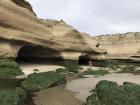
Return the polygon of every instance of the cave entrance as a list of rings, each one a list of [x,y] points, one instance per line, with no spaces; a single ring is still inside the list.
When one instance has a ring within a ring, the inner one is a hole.
[[[78,64],[81,65],[88,65],[90,60],[90,59],[88,55],[83,55],[79,56]]]
[[[63,61],[63,57],[62,57],[60,52],[56,50],[50,48],[46,48],[39,46],[25,46],[23,47],[19,50],[19,51],[17,55],[16,62],[21,63],[47,63],[54,64],[60,61]]]

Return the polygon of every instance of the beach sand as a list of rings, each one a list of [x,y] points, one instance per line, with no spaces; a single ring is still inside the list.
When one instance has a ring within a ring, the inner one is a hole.
[[[38,69],[39,71],[37,72],[43,72],[54,71],[58,68],[65,68],[63,67],[58,65],[54,65],[42,64],[20,64],[19,63],[20,67],[24,73],[26,75],[30,75],[28,74],[34,73],[34,69]]]

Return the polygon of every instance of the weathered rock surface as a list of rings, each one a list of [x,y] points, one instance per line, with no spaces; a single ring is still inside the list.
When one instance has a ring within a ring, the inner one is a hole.
[[[108,54],[107,53],[106,59],[128,59],[139,60],[140,56],[140,32],[131,32],[123,34],[108,35],[104,35],[93,37],[93,40],[96,40],[98,44],[99,43],[100,43],[99,48],[104,49],[106,50]]]
[[[79,56],[84,53],[96,53],[96,55],[104,53],[104,51],[102,51],[92,48],[86,41],[85,43],[85,39],[81,34],[81,33],[76,30],[72,27],[68,25],[63,21],[47,20],[42,20],[37,18],[32,9],[32,8],[29,3],[24,0],[1,0],[0,3],[0,57],[9,57],[16,58],[20,49],[24,47],[32,46],[32,52],[39,47],[41,47],[41,50],[37,50],[35,56],[40,57],[41,55],[41,57],[53,56],[53,57],[57,56],[61,56],[65,59],[78,59]],[[52,51],[54,51],[54,56],[51,54],[50,56],[46,54],[48,54],[48,49]],[[28,57],[25,54],[24,57]],[[56,50],[57,53],[55,53]]]
[[[28,2],[24,0],[12,0],[13,2],[20,6],[29,10],[35,14],[32,8],[32,7],[29,2]]]

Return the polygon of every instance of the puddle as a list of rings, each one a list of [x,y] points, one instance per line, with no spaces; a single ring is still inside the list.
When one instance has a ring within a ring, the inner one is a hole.
[[[33,98],[35,105],[83,105],[83,102],[77,99],[76,98],[74,94],[75,93],[69,92],[71,91],[66,90],[64,85],[60,86],[54,87],[53,88],[45,89],[35,93],[36,97],[35,95]]]

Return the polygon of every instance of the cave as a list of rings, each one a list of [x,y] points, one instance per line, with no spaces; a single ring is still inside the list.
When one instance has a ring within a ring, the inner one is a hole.
[[[79,56],[78,64],[81,65],[88,65],[89,61],[91,60],[88,55],[81,55],[83,56]]]
[[[39,46],[25,46],[21,48],[20,49],[18,53],[15,61],[18,63],[49,63],[54,64],[60,61],[63,61],[63,57],[62,57],[60,52],[56,50],[50,48],[46,48]]]

